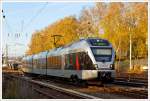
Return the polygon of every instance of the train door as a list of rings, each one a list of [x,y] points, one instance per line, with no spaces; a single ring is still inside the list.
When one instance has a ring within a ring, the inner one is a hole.
[[[62,55],[61,56],[61,69],[60,70],[62,71],[62,75],[60,76],[64,77],[65,75],[65,70],[64,72],[65,68],[65,54],[64,54]]]
[[[61,55],[61,69],[64,70],[65,66],[65,55],[63,55],[65,54]]]

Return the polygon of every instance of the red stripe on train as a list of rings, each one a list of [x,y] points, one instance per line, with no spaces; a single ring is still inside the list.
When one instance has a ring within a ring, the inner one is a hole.
[[[79,60],[78,55],[77,53],[76,55],[76,70],[80,70]]]

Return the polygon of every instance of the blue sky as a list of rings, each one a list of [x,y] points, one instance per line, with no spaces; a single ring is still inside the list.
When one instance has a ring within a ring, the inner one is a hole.
[[[3,20],[3,32],[2,34],[3,38],[2,43],[3,41],[3,50],[5,47],[7,42],[8,46],[8,50],[9,56],[14,56],[23,55],[31,39],[31,36],[36,30],[40,30],[56,21],[61,19],[65,17],[66,16],[74,15],[78,18],[80,14],[82,9],[85,7],[90,7],[94,6],[94,3],[92,2],[83,2],[73,3],[57,2],[59,3],[50,2],[46,3],[46,2],[41,3],[35,2],[30,3],[26,2],[22,3],[10,3],[6,2],[8,3],[3,3],[2,7],[4,12],[3,14],[7,17],[4,19]],[[16,33],[20,33],[20,37],[17,38]],[[38,13],[36,12],[41,11]],[[16,44],[17,42],[17,46]]]

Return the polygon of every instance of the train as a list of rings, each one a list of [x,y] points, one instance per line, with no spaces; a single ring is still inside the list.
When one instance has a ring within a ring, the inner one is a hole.
[[[67,45],[49,50],[36,54],[23,57],[22,62],[23,60],[23,65],[22,70],[27,73],[31,73],[36,74],[45,75],[69,79],[73,81],[82,80],[91,80],[95,79],[100,81],[105,80],[112,81],[115,77],[115,64],[114,66],[115,60],[115,53],[114,49],[112,45],[109,41],[105,39],[95,38],[83,38],[85,39],[80,39],[77,41]]]

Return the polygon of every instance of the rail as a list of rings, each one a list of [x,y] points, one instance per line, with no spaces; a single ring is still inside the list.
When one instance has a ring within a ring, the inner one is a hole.
[[[117,77],[114,81],[113,84],[125,85],[128,86],[140,87],[144,86],[142,87],[148,87],[148,80],[146,79],[132,78],[121,77]]]
[[[66,96],[65,99],[69,99],[67,98],[71,99],[74,98],[72,99],[76,98],[74,99],[99,99],[101,98],[97,97],[83,93],[69,89],[64,88],[56,86],[52,84],[47,83],[40,81],[30,79],[32,78],[26,77],[19,77],[15,75],[8,75],[8,74],[6,75],[10,78],[14,77],[12,78],[22,79],[27,81],[31,83],[40,86],[38,87],[33,88],[34,90],[48,97],[49,98],[56,98],[54,99],[58,98],[56,99],[62,98],[60,97]],[[46,89],[43,88],[51,89],[52,92],[52,90],[56,92],[57,92],[57,93],[59,96],[59,98],[55,95],[57,94],[54,95],[52,93],[48,94],[50,93],[47,93]]]

